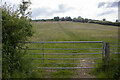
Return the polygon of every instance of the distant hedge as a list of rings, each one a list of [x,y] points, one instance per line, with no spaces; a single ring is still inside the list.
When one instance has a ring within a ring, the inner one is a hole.
[[[70,20],[64,20],[66,19],[62,20],[64,19],[62,18],[58,20],[52,19],[44,19],[38,20],[40,19],[36,20],[32,20],[33,22],[36,21],[34,22],[42,21],[46,22],[44,21],[71,21],[72,20],[74,22],[89,23],[92,23],[104,25],[109,25],[116,26],[120,26],[120,22],[116,22],[104,21],[95,20],[89,19],[85,19],[83,18],[79,19],[75,18]]]
[[[120,22],[115,22],[103,21],[87,21],[90,23],[100,24],[105,25],[109,25],[116,26],[120,26]]]

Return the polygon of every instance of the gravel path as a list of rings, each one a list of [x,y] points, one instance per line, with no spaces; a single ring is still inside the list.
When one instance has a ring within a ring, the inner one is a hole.
[[[72,78],[94,78],[96,77],[89,74],[90,69],[77,69],[77,73],[79,73],[74,77]],[[83,65],[78,65],[78,67],[92,67],[94,65],[92,64],[81,64]],[[87,62],[86,63],[91,61],[85,60],[80,60],[81,63]]]

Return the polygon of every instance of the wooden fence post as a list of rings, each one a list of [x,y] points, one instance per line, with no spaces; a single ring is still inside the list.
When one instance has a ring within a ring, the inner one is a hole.
[[[108,62],[109,64],[110,56],[109,58],[110,52],[110,43],[106,42],[105,45],[105,62]]]

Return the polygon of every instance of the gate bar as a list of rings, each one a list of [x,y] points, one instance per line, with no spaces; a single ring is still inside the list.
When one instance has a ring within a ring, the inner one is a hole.
[[[42,54],[47,55],[73,55],[72,53],[28,53],[26,54],[35,55],[44,55]],[[74,53],[74,55],[82,55],[91,54],[103,54],[101,53]]]
[[[44,48],[44,50],[72,50],[74,49],[72,48]],[[74,50],[83,50],[96,49],[103,49],[101,48],[76,48]],[[41,49],[27,49],[30,50],[43,50]]]
[[[53,64],[57,65],[64,64],[97,64],[99,62],[92,62],[90,63],[35,63],[38,64],[45,64],[43,65],[49,64]]]
[[[77,43],[103,43],[103,41],[58,41],[54,42],[50,41],[52,42],[22,42],[25,43],[74,43],[72,42]]]
[[[91,59],[102,59],[100,58],[32,58],[30,59],[42,60],[75,60],[73,59],[77,60],[81,60],[86,59],[84,60]]]
[[[44,69],[87,69],[96,68],[94,67],[39,67],[37,68]]]

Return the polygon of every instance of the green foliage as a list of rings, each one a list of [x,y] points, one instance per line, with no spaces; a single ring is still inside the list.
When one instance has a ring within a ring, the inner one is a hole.
[[[119,55],[111,55],[111,58],[109,63],[105,63],[103,59],[102,63],[96,65],[94,66],[98,67],[91,71],[91,74],[96,75],[97,78],[115,78],[113,79],[117,78],[115,79],[118,80],[120,78],[120,74],[118,73],[120,73],[119,66],[119,58],[117,56]]]
[[[2,74],[3,78],[24,78],[33,76],[30,74],[32,74],[31,70],[35,68],[32,67],[33,63],[32,65],[30,58],[29,60],[25,53],[27,48],[24,43],[20,43],[23,42],[27,41],[28,38],[32,36],[33,32],[32,31],[32,26],[29,20],[31,20],[26,17],[28,16],[21,16],[20,18],[19,14],[20,15],[18,11],[12,11],[12,9],[9,5],[8,7],[5,3],[5,5],[1,7],[2,13]],[[24,49],[26,50],[21,50]]]

